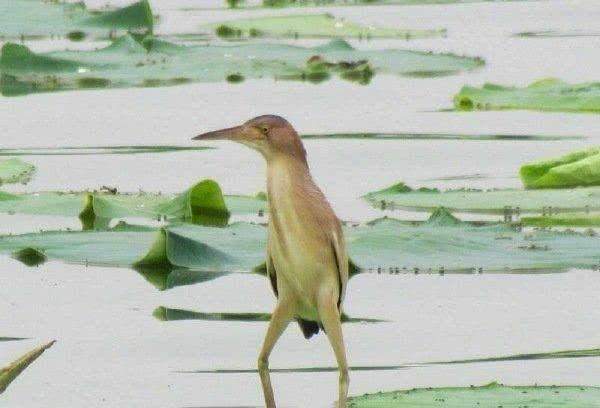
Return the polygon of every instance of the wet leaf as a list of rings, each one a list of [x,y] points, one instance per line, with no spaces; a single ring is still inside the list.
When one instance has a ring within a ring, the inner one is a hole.
[[[243,38],[264,37],[287,38],[358,38],[362,39],[377,38],[400,38],[404,39],[436,37],[445,35],[446,30],[415,30],[366,26],[327,14],[295,14],[293,15],[268,16],[234,20],[211,24],[208,28],[215,31],[218,36],[229,38]]]
[[[47,349],[54,345],[55,341],[53,341],[31,351],[12,363],[5,367],[0,369],[0,394],[2,394],[7,388],[11,382],[12,382]]]
[[[454,98],[455,108],[459,110],[489,110],[518,109],[548,111],[581,112],[600,112],[600,83],[591,83],[569,84],[557,79],[545,79],[533,83],[524,88],[510,87],[486,83],[480,88],[464,86]]]
[[[88,51],[62,51],[36,54],[21,44],[7,43],[3,46],[0,61],[0,91],[7,96],[16,96],[30,93],[101,87],[114,88],[147,86],[151,87],[168,86],[192,82],[212,82],[225,81],[227,77],[233,74],[249,79],[268,78],[317,82],[335,74],[349,80],[364,83],[370,76],[365,73],[407,75],[422,71],[450,74],[474,69],[483,65],[483,60],[447,54],[437,54],[396,49],[382,50],[357,50],[342,40],[335,40],[325,45],[314,47],[302,47],[283,44],[249,43],[234,45],[182,46],[149,36],[143,38],[127,35],[117,39],[110,45],[103,49]],[[311,61],[316,55],[319,59],[318,70]]]
[[[426,388],[371,394],[351,398],[348,407],[361,408],[397,408],[420,407],[425,408],[442,407],[464,407],[479,406],[513,408],[523,407],[536,408],[558,407],[573,408],[586,408],[594,406],[600,398],[600,388],[584,386],[506,386],[494,382],[483,386],[436,388]]]

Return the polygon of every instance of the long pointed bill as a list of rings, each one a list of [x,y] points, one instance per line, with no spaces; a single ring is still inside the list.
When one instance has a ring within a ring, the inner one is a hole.
[[[215,131],[208,132],[197,136],[191,140],[231,140],[235,141],[240,139],[242,136],[242,126],[237,126],[229,128]]]

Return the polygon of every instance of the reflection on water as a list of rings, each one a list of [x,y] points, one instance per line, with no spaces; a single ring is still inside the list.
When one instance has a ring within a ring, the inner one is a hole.
[[[162,291],[181,286],[193,285],[199,283],[207,282],[229,275],[229,273],[221,272],[204,272],[185,269],[180,269],[167,265],[160,267],[150,267],[138,266],[134,268],[145,279],[157,289]]]
[[[13,149],[0,149],[0,156],[75,156],[98,155],[121,155],[144,154],[165,153],[172,152],[209,150],[213,147],[199,146],[184,146],[162,145],[149,146],[145,145],[137,146],[86,146],[78,147],[74,146],[54,147],[15,148]]]
[[[241,313],[226,313],[214,312],[206,313],[180,309],[168,308],[161,306],[154,309],[153,316],[159,320],[164,321],[191,320],[216,321],[232,321],[255,322],[268,322],[271,318],[271,313],[253,313],[249,312]],[[387,322],[384,320],[375,319],[369,318],[358,318],[350,317],[342,313],[342,323],[376,323]]]
[[[302,139],[354,139],[409,140],[451,140],[496,141],[500,141],[504,140],[511,141],[542,141],[565,140],[581,140],[587,138],[583,136],[556,136],[550,135],[510,134],[467,134],[423,133],[379,133],[358,132],[354,133],[340,133],[318,134],[310,134],[302,135]]]
[[[358,366],[351,366],[350,371],[360,372],[361,371],[392,371],[436,365],[466,364],[511,361],[562,359],[600,357],[600,349],[595,348],[593,349],[588,349],[541,353],[520,354],[507,356],[445,361],[418,363],[411,363],[398,365]],[[280,368],[269,370],[274,373],[307,373],[330,372],[337,372],[339,368],[331,366],[331,367]],[[217,374],[232,374],[257,373],[257,369],[216,369],[213,370],[178,371],[178,373]]]

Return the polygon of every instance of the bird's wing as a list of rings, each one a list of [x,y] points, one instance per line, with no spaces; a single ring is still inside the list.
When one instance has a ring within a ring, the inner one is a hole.
[[[349,261],[346,249],[345,241],[341,226],[332,233],[331,241],[338,271],[340,288],[339,289],[338,310],[342,313],[342,305],[345,295],[349,274]]]
[[[268,245],[267,248],[267,258],[266,263],[267,275],[269,278],[274,293],[277,298],[278,295],[277,280],[275,267],[271,256],[271,252],[270,245]]]

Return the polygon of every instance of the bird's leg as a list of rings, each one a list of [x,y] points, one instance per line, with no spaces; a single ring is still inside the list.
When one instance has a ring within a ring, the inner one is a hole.
[[[291,308],[289,304],[279,301],[272,315],[264,342],[258,360],[258,368],[261,380],[266,406],[268,408],[276,408],[274,396],[269,374],[268,361],[270,354],[278,340],[287,327],[292,317]]]
[[[339,391],[338,408],[346,408],[349,383],[348,367],[342,331],[340,315],[337,304],[337,294],[329,292],[320,296],[318,305],[320,318],[336,357],[339,370]]]

